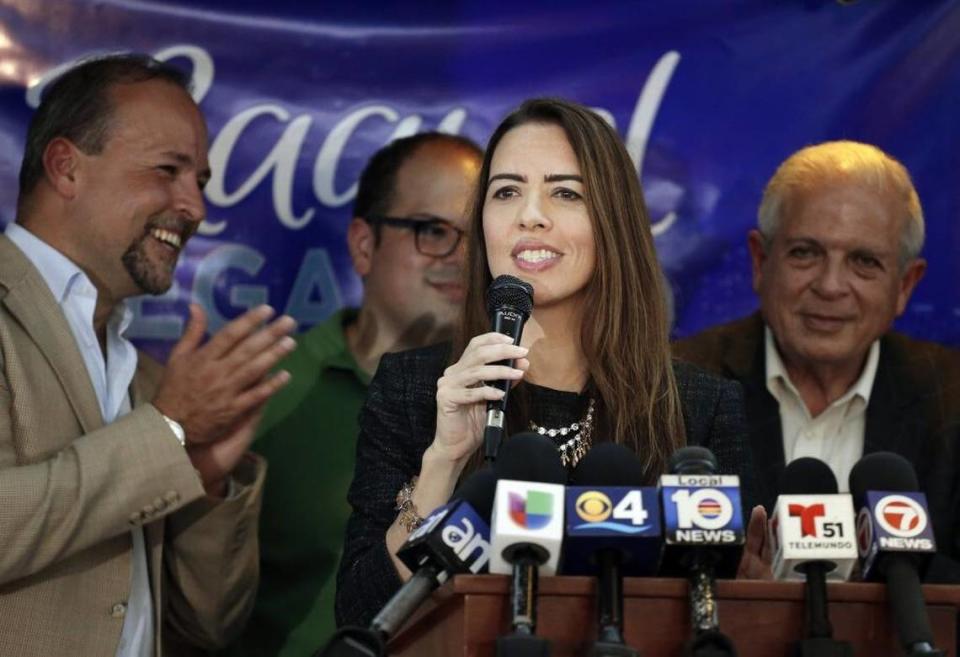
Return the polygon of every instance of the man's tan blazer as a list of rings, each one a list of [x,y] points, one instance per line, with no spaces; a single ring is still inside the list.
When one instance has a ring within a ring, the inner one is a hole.
[[[104,426],[96,394],[65,317],[38,270],[6,236],[0,235],[0,655],[57,657],[115,657],[131,584],[132,526],[144,526],[155,615],[156,654],[162,654],[161,644],[189,643],[210,648],[222,645],[241,627],[252,605],[258,573],[257,523],[264,469],[262,461],[246,460],[233,475],[242,488],[236,496],[220,503],[207,498],[190,460],[150,400],[159,378],[160,366],[141,353],[131,390],[132,412]]]

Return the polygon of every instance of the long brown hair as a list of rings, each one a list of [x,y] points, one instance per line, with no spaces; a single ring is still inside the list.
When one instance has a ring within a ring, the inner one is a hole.
[[[560,99],[547,98],[527,100],[497,127],[490,139],[483,160],[467,235],[467,291],[464,311],[450,359],[457,361],[471,337],[491,330],[485,306],[485,293],[492,279],[487,262],[482,220],[492,157],[502,137],[513,128],[529,123],[552,124],[562,128],[577,158],[583,179],[586,206],[594,228],[597,267],[587,287],[584,304],[592,310],[583,314],[579,340],[589,366],[588,392],[597,400],[594,440],[608,440],[627,445],[640,457],[651,479],[665,471],[670,454],[685,443],[684,424],[670,356],[668,318],[663,275],[655,250],[648,214],[635,168],[617,132],[594,112],[580,105]],[[511,394],[507,422],[507,432],[526,430],[530,418],[522,383]],[[472,463],[479,463],[479,453]]]

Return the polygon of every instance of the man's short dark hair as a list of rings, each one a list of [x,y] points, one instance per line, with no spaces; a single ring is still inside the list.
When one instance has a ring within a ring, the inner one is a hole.
[[[465,137],[437,132],[424,132],[407,137],[396,139],[376,152],[368,162],[360,176],[357,195],[353,207],[353,216],[361,218],[383,216],[388,212],[393,200],[397,173],[403,164],[421,147],[430,143],[444,143],[464,148],[482,157],[483,151],[476,143]],[[379,244],[381,224],[373,224],[376,240]]]
[[[113,108],[109,92],[114,85],[135,83],[158,79],[169,82],[190,93],[190,77],[179,69],[143,54],[119,54],[88,59],[60,75],[44,90],[40,104],[29,125],[19,177],[18,210],[44,175],[43,153],[49,143],[59,137],[69,139],[84,153],[94,155],[101,152],[107,140]]]

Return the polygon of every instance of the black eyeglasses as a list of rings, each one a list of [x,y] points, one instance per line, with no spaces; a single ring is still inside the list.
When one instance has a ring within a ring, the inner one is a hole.
[[[372,225],[377,224],[386,225],[413,230],[415,235],[415,247],[420,254],[434,257],[445,257],[454,252],[459,245],[464,232],[447,221],[439,218],[421,219],[390,217],[366,217],[365,221]]]

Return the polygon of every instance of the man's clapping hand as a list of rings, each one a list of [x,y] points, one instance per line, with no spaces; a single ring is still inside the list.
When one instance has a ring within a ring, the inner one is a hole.
[[[266,401],[290,379],[286,371],[270,373],[278,362],[295,348],[296,342],[288,335],[297,326],[292,318],[284,315],[267,324],[275,311],[266,305],[252,309],[229,323],[202,345],[207,323],[203,309],[191,303],[189,322],[183,336],[172,350],[162,379],[153,400],[154,406],[163,414],[181,424],[186,436],[188,453],[209,495],[223,495],[226,479],[249,446]]]

